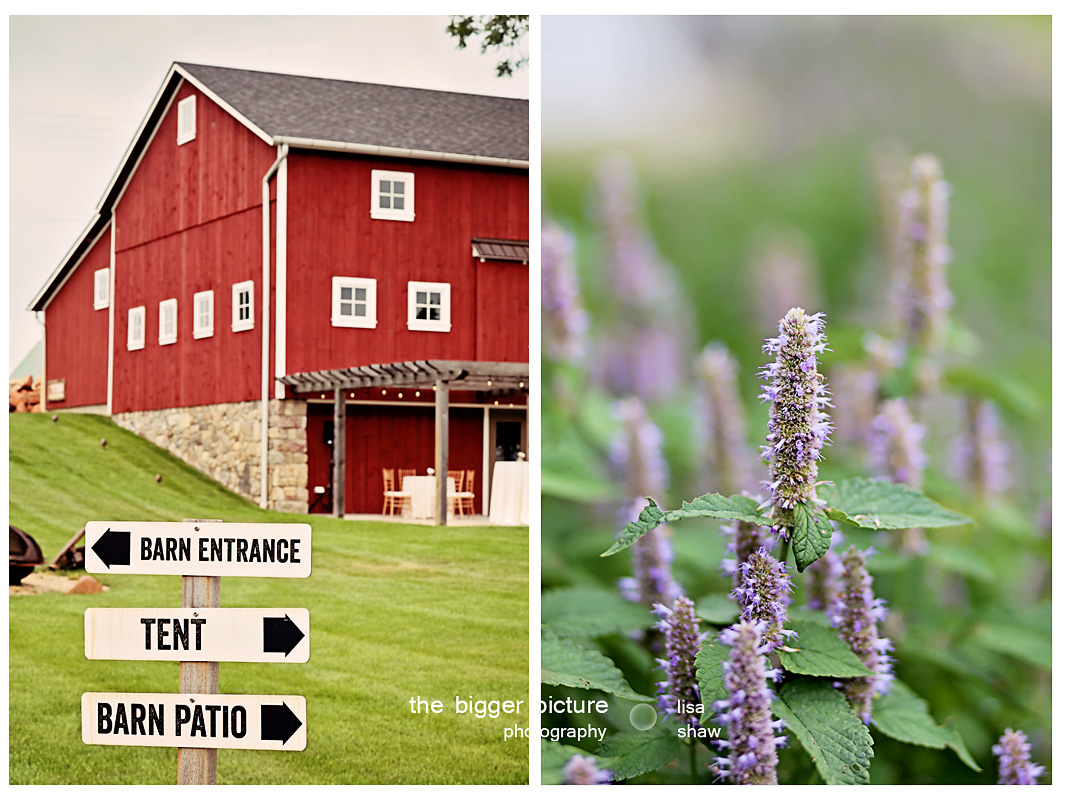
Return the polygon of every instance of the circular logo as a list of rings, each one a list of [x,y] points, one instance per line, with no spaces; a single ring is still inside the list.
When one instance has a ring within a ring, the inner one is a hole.
[[[637,704],[630,711],[629,718],[632,726],[638,730],[649,730],[656,724],[657,718],[657,713],[654,707],[648,704]]]

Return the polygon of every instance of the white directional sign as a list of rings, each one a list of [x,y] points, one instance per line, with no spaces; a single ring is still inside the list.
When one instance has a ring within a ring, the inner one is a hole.
[[[309,661],[309,610],[297,608],[90,608],[85,610],[85,654],[88,659],[172,661],[288,662],[301,663]]]
[[[84,693],[82,697],[82,741],[94,745],[127,745],[172,747],[283,750],[304,750],[306,746],[306,700],[301,696],[230,695],[212,694],[152,694]]]
[[[130,522],[89,521],[86,525],[86,570],[93,573],[210,576],[275,577],[307,578],[311,571],[311,525],[303,523]]]

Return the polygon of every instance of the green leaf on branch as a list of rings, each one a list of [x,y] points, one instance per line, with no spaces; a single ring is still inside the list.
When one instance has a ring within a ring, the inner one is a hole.
[[[719,641],[716,634],[710,634],[705,640],[697,656],[696,663],[697,677],[701,700],[704,711],[700,722],[716,719],[715,701],[727,699],[722,664],[730,657],[730,648]]]
[[[541,599],[541,622],[559,637],[594,637],[613,633],[648,629],[657,619],[647,609],[625,600],[616,592],[594,587],[572,587],[543,592]]]
[[[1000,370],[995,370],[965,366],[956,366],[946,370],[943,376],[946,387],[961,393],[976,395],[993,400],[1001,407],[1028,419],[1034,418],[1041,409],[1041,401],[1038,395],[1026,384],[1018,378],[1007,374]]]
[[[600,766],[611,771],[614,780],[625,780],[649,772],[657,770],[682,756],[682,742],[671,727],[658,725],[648,730],[626,730],[606,738],[597,755]]]
[[[561,639],[550,631],[543,630],[541,638],[541,681],[546,684],[567,686],[592,690],[599,690],[623,698],[647,702],[652,699],[636,692],[630,687],[622,673],[609,658],[597,651],[587,649],[569,639]]]
[[[718,519],[735,519],[769,527],[773,521],[759,514],[759,501],[742,495],[734,495],[730,497],[710,493],[683,504],[681,509],[663,512],[652,499],[648,498],[648,506],[641,511],[638,520],[628,523],[612,546],[601,555],[609,556],[627,548],[644,535],[661,524],[688,518],[707,517]]]
[[[892,682],[890,692],[876,699],[872,711],[872,722],[879,732],[889,737],[906,743],[939,750],[947,747],[953,750],[967,766],[976,771],[981,770],[967,749],[953,722],[938,726],[930,716],[926,702],[898,679]]]
[[[825,682],[808,677],[785,683],[771,707],[774,714],[787,722],[786,734],[800,742],[812,758],[820,775],[828,785],[860,785],[869,783],[869,767],[873,752],[873,741],[868,730],[858,718],[843,695]]]
[[[787,643],[788,649],[778,651],[783,667],[791,673],[816,676],[847,678],[874,675],[872,671],[865,666],[846,643],[839,638],[835,630],[818,623],[795,619],[788,624],[799,636]]]
[[[794,509],[794,526],[792,532],[792,547],[798,570],[802,572],[824,554],[829,548],[833,530],[829,521],[821,510],[813,510],[805,503],[799,503]]]
[[[1052,637],[1019,624],[981,622],[973,629],[972,639],[985,648],[1017,659],[1042,669],[1052,671]]]
[[[697,617],[711,623],[721,625],[729,625],[736,621],[739,615],[739,609],[736,601],[726,594],[722,593],[708,595],[697,601],[695,608]]]
[[[827,504],[825,510],[830,519],[849,523],[861,528],[880,530],[896,530],[912,528],[935,528],[969,524],[971,519],[945,508],[931,499],[901,484],[866,478],[852,478],[836,484],[820,487],[819,498]]]
[[[581,749],[542,738],[541,743],[541,785],[560,785],[564,779],[563,770],[569,760],[576,755],[587,757],[593,755]],[[603,766],[598,763],[598,767]]]

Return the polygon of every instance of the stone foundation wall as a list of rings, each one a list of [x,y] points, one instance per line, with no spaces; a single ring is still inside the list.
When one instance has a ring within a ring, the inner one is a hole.
[[[261,434],[260,401],[251,401],[115,414],[113,418],[118,425],[139,435],[168,451],[236,493],[258,504],[260,500]],[[305,514],[308,506],[307,423],[306,402],[299,400],[270,400],[268,408],[268,508],[284,512]]]

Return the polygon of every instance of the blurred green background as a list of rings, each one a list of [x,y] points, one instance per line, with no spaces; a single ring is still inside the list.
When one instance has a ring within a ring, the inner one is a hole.
[[[624,153],[636,167],[648,230],[661,257],[672,266],[693,310],[696,349],[715,339],[726,344],[737,360],[752,452],[765,432],[767,406],[756,405],[760,346],[787,307],[769,309],[752,270],[755,254],[773,231],[787,230],[806,238],[815,277],[806,288],[828,320],[828,367],[859,359],[863,330],[887,332],[889,281],[877,164],[930,152],[940,157],[950,188],[948,283],[955,299],[945,361],[990,375],[1012,457],[1013,488],[1002,501],[978,509],[947,473],[949,430],[930,430],[925,490],[941,502],[976,517],[976,526],[940,536],[936,553],[903,565],[887,554],[875,565],[877,594],[902,607],[899,674],[930,702],[935,720],[954,715],[986,774],[974,775],[951,756],[878,739],[871,782],[996,782],[991,738],[1008,724],[1028,731],[1038,760],[1051,770],[1051,544],[1049,539],[1052,393],[1051,18],[547,17],[543,19],[542,214],[576,235],[576,258],[592,339],[603,331],[610,277],[604,269],[595,190],[597,170],[606,154]],[[610,587],[631,570],[627,556],[597,559],[618,531],[607,453],[613,433],[609,395],[579,382],[572,395],[548,385],[544,398],[543,581],[546,588],[570,585]],[[700,456],[692,434],[690,392],[650,409],[662,429],[672,480],[665,499],[672,508],[708,488],[693,483]],[[723,544],[714,525],[677,526],[675,575],[693,597],[729,588],[716,570]],[[650,691],[641,654],[623,636],[596,644],[615,658],[637,691]],[[861,454],[831,447],[821,477],[867,474]],[[1011,620],[1039,646],[1003,641]],[[939,606],[915,609],[920,597]],[[559,368],[548,363],[546,381]]]

